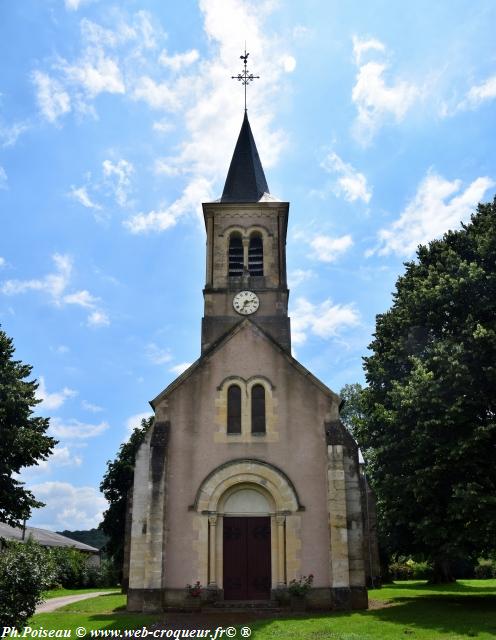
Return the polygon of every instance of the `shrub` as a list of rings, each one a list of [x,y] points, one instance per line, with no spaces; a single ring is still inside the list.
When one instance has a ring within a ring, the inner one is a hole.
[[[48,588],[53,581],[54,567],[50,554],[42,547],[35,542],[29,540],[25,543],[8,542],[0,554],[0,626],[7,626],[19,628],[34,614],[36,605],[43,601],[42,592]]]
[[[407,559],[400,557],[391,563],[388,568],[393,580],[429,580],[432,576],[433,570],[431,565],[426,561],[416,561],[411,558]]]
[[[482,559],[482,558],[478,560],[478,564],[475,568],[474,572],[476,579],[485,579],[496,578],[496,560],[488,559]]]

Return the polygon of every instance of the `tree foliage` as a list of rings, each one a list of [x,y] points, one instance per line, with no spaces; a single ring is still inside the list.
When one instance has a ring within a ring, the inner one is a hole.
[[[340,419],[353,436],[365,418],[365,410],[363,398],[363,388],[358,382],[351,384],[345,384],[339,393],[342,403],[340,410]]]
[[[377,495],[382,527],[390,550],[400,553],[423,553],[434,562],[435,580],[450,580],[450,560],[492,550],[496,534],[496,198],[493,203],[479,205],[470,223],[417,250],[417,261],[406,263],[406,273],[397,280],[392,309],[377,317],[375,338],[370,346],[372,355],[364,359],[368,386],[362,395],[367,418],[354,431],[368,464],[368,472]]]
[[[152,417],[142,420],[140,427],[134,429],[128,441],[122,444],[115,460],[107,462],[107,470],[100,485],[100,489],[109,503],[109,507],[104,513],[100,527],[108,537],[105,549],[114,560],[117,567],[122,568],[123,560],[126,514],[128,494],[133,485],[135,458],[138,450],[145,436],[153,421]]]
[[[54,576],[54,565],[50,560],[45,549],[35,542],[29,541],[25,543],[9,543],[0,553],[0,627],[15,627],[20,629],[34,613],[36,607],[43,599],[42,595],[43,591],[50,587]]]
[[[14,526],[18,525],[30,515],[32,509],[43,506],[23,484],[13,476],[20,472],[22,468],[35,465],[41,460],[46,460],[57,441],[46,435],[50,419],[33,416],[33,410],[40,401],[34,396],[38,386],[35,380],[27,380],[31,373],[33,367],[13,359],[14,349],[12,340],[0,328],[0,502],[0,520]]]

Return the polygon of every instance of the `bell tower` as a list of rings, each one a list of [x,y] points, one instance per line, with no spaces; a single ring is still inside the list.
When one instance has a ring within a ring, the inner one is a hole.
[[[259,326],[286,350],[290,352],[290,320],[288,316],[288,291],[286,273],[286,238],[289,203],[279,201],[270,194],[246,111],[228,172],[222,196],[218,201],[202,204],[206,229],[206,279],[204,291],[204,316],[202,320],[202,354],[230,329],[247,318]]]

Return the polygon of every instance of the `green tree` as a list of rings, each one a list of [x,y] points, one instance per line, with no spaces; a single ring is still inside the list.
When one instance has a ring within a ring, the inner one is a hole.
[[[138,449],[153,421],[153,417],[142,420],[141,426],[134,429],[128,441],[122,444],[115,460],[107,462],[107,470],[100,485],[100,489],[109,503],[109,507],[104,513],[100,527],[108,537],[105,549],[113,559],[120,572],[123,564],[126,515],[128,494],[133,485],[135,459]]]
[[[29,517],[32,509],[43,506],[23,484],[13,476],[19,473],[23,468],[38,464],[39,460],[46,460],[52,451],[57,441],[46,435],[50,419],[33,416],[33,410],[40,401],[34,396],[38,386],[35,380],[25,380],[31,375],[32,367],[13,359],[14,349],[12,340],[0,328],[0,502],[0,521],[16,526]]]
[[[496,198],[493,203],[480,204],[470,223],[417,250],[417,261],[406,263],[406,273],[397,280],[392,309],[377,317],[375,338],[370,346],[373,354],[364,359],[368,386],[363,395],[366,418],[354,432],[364,454],[377,498],[382,529],[390,552],[426,554],[434,565],[434,582],[452,580],[450,567],[453,560],[493,550],[496,532]]]
[[[43,591],[50,587],[53,579],[54,571],[54,566],[46,549],[29,539],[25,544],[14,542],[9,542],[0,554],[0,627],[15,627],[19,630],[34,613],[36,607],[43,599]]]
[[[360,423],[365,419],[365,410],[363,396],[363,388],[358,382],[351,384],[345,384],[339,393],[342,403],[340,410],[340,419],[353,436],[355,434],[355,430],[359,428]]]

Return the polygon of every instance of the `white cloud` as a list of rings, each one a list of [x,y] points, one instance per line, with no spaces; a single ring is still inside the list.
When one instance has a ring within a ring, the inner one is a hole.
[[[293,56],[289,55],[285,55],[281,57],[280,61],[281,65],[285,72],[289,73],[293,72],[296,67],[296,60]]]
[[[329,174],[337,174],[337,180],[334,188],[336,195],[343,195],[346,200],[350,202],[361,200],[367,204],[370,200],[373,191],[367,184],[367,179],[363,174],[354,169],[352,165],[343,161],[335,152],[330,152],[323,161],[321,165]]]
[[[458,105],[456,110],[475,109],[479,107],[482,103],[496,98],[496,75],[493,75],[480,84],[472,86],[465,96],[464,100]]]
[[[147,356],[148,360],[154,364],[160,365],[172,361],[172,356],[169,349],[164,349],[160,347],[154,343],[149,343],[146,347],[145,351]]]
[[[39,385],[36,394],[37,399],[42,401],[38,406],[38,410],[51,410],[60,408],[67,399],[77,395],[78,392],[65,386],[61,391],[49,393],[47,389],[44,377],[40,375],[39,380]]]
[[[108,326],[110,325],[110,321],[108,315],[104,312],[100,310],[95,310],[91,313],[90,313],[87,319],[87,325],[91,327],[95,327]]]
[[[362,53],[371,50],[385,52],[385,46],[377,40],[360,40],[354,36],[353,43],[358,71],[355,85],[352,91],[352,101],[356,105],[358,112],[354,128],[355,135],[360,143],[367,145],[384,122],[391,118],[397,122],[402,121],[406,114],[420,94],[419,88],[413,84],[403,80],[398,80],[390,85],[386,85],[384,74],[388,67],[388,64],[372,61],[361,64]]]
[[[98,424],[83,423],[75,419],[63,420],[57,417],[50,418],[50,422],[49,433],[56,437],[65,438],[69,440],[79,440],[96,437],[100,435],[109,428],[109,424],[107,422],[103,421]]]
[[[73,11],[78,11],[79,7],[83,5],[93,1],[94,0],[64,0],[65,5],[66,9]]]
[[[114,94],[121,94],[125,92],[125,88],[120,69],[117,62],[111,58],[105,56],[102,49],[98,47],[93,47],[86,50],[82,59],[71,65],[64,60],[61,64],[61,68],[68,82],[80,86],[85,92],[89,98],[94,98],[103,92]]]
[[[83,400],[81,404],[82,408],[93,413],[97,413],[103,411],[103,409],[100,405],[93,404],[85,400]]]
[[[211,185],[209,181],[202,177],[198,177],[188,183],[179,199],[178,199],[169,206],[157,211],[152,211],[146,214],[140,213],[124,221],[124,225],[134,234],[146,232],[150,232],[156,230],[163,231],[175,225],[179,219],[193,210],[197,211],[199,217],[201,214],[201,203],[210,201],[212,197]]]
[[[132,415],[126,420],[126,431],[129,435],[133,432],[135,428],[141,428],[141,423],[143,419],[147,419],[153,415],[149,410],[148,412],[144,412]]]
[[[180,105],[179,94],[178,96],[177,88],[173,88],[165,82],[163,83],[158,83],[148,76],[142,76],[137,82],[133,91],[133,98],[137,100],[144,100],[152,109],[174,111],[178,109]]]
[[[288,276],[289,288],[295,288],[300,284],[312,278],[316,274],[311,270],[296,269],[289,272]]]
[[[345,252],[353,245],[353,241],[351,235],[346,235],[339,237],[333,237],[325,235],[317,235],[310,240],[309,243],[315,253],[311,257],[324,262],[333,262]]]
[[[86,290],[82,290],[72,294],[64,295],[64,302],[67,304],[72,304],[80,306],[87,308],[93,308],[98,300],[98,299],[93,296]]]
[[[69,95],[59,81],[42,72],[37,70],[32,73],[31,77],[36,89],[36,96],[38,104],[42,114],[49,122],[54,123],[63,115],[71,111],[71,101]]]
[[[168,162],[166,158],[156,158],[154,165],[154,173],[157,175],[164,175],[170,177],[176,176],[180,174],[181,170],[176,166]]]
[[[134,167],[131,162],[124,159],[121,159],[116,162],[106,159],[103,163],[103,171],[104,177],[108,179],[109,184],[111,184],[117,202],[122,208],[128,204],[128,198],[131,187],[131,177],[134,172]]]
[[[190,362],[182,362],[184,363],[180,363],[173,366],[168,370],[172,373],[173,373],[178,376],[182,374],[184,371],[190,367],[192,363]]]
[[[182,53],[180,53],[169,56],[165,50],[160,54],[159,59],[160,63],[176,72],[180,71],[182,69],[191,65],[199,59],[199,54],[196,48]]]
[[[0,268],[2,268],[6,265],[6,261],[5,258],[4,258],[0,256]]]
[[[358,67],[362,61],[362,55],[369,51],[378,51],[384,54],[385,50],[385,45],[378,40],[373,38],[362,40],[356,36],[353,36],[352,40],[353,44],[353,50],[355,62]]]
[[[458,179],[450,181],[430,171],[420,184],[414,197],[407,205],[396,221],[389,228],[380,230],[378,246],[368,251],[366,255],[378,254],[385,255],[392,253],[405,257],[413,255],[419,244],[425,244],[434,239],[441,237],[447,230],[456,228],[462,222],[466,222],[488,189],[494,187],[495,182],[488,177],[480,177],[473,181],[466,189],[462,191],[462,181]]]
[[[81,466],[83,460],[81,456],[73,453],[68,446],[62,446],[58,445],[54,447],[51,455],[45,460],[39,462],[36,466],[28,468],[24,474],[35,475],[40,472],[43,473],[50,473],[55,468],[71,466],[69,467],[77,467]]]
[[[293,344],[303,344],[307,339],[308,332],[325,339],[337,336],[341,331],[359,324],[359,315],[353,304],[333,304],[330,298],[319,304],[313,304],[304,297],[296,298],[295,304],[290,311],[292,340]]]
[[[1,146],[5,148],[12,146],[15,144],[18,138],[22,133],[26,132],[29,128],[28,124],[24,122],[17,122],[9,126],[0,126],[0,138]]]
[[[8,187],[8,180],[7,175],[4,168],[0,165],[0,190],[9,188]]]
[[[102,207],[98,204],[92,201],[87,191],[87,188],[83,186],[78,188],[72,186],[68,195],[77,201],[82,205],[87,208],[101,210]]]
[[[153,122],[153,130],[157,131],[161,133],[167,133],[173,130],[174,129],[174,125],[170,122],[166,120],[162,120],[158,121]]]
[[[95,326],[99,324],[110,324],[107,315],[102,311],[95,308],[99,300],[86,290],[81,290],[68,293],[66,291],[70,283],[73,267],[72,258],[66,254],[54,254],[52,258],[55,264],[55,272],[38,279],[24,280],[8,280],[3,283],[0,290],[4,295],[15,295],[24,293],[28,291],[39,291],[46,294],[55,306],[74,305],[89,309],[95,309],[88,319],[88,324]]]
[[[39,500],[45,502],[46,506],[35,511],[33,517],[28,524],[32,526],[43,526],[53,530],[76,529],[85,530],[97,527],[101,521],[103,512],[108,506],[106,500],[98,490],[89,486],[77,487],[69,483],[53,481],[30,485],[29,488]]]

